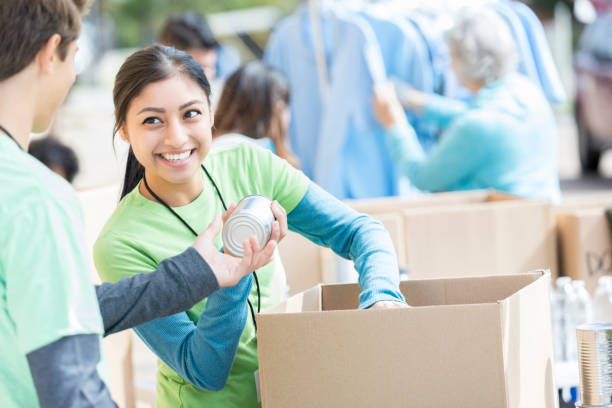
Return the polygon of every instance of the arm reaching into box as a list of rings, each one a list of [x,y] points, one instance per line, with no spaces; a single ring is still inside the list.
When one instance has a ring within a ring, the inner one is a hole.
[[[362,290],[360,297],[360,308],[365,309],[379,302],[389,301],[405,303],[404,297],[399,290],[399,279],[397,259],[389,234],[380,223],[366,215],[358,213],[338,200],[314,183],[310,183],[306,193],[300,202],[287,216],[289,229],[299,233],[319,245],[328,247],[342,257],[353,260],[359,273],[359,284]],[[389,306],[383,303],[380,307]]]

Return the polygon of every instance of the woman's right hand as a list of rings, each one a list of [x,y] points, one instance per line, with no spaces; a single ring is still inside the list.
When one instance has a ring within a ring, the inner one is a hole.
[[[236,207],[233,203],[222,216],[217,216],[209,225],[205,231],[200,234],[192,245],[210,266],[217,279],[219,286],[222,287],[232,286],[236,284],[246,275],[266,265],[271,262],[281,234],[280,230],[280,226],[278,221],[273,222],[270,239],[263,249],[260,248],[255,236],[250,237],[250,239],[243,242],[244,256],[240,258],[220,252],[215,246],[213,242],[215,238],[221,230],[222,224],[221,220],[226,221]]]
[[[391,82],[385,82],[375,86],[373,90],[373,96],[374,112],[375,116],[381,125],[385,128],[390,128],[404,120],[406,120],[404,112],[401,106]]]

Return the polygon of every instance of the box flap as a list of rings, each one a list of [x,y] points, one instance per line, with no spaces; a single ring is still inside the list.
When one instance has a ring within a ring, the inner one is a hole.
[[[295,295],[277,305],[260,312],[264,314],[291,313],[306,312],[316,312],[322,310],[321,303],[321,285],[318,285],[304,292]]]
[[[500,305],[503,339],[503,349],[506,385],[508,399],[507,408],[533,407],[552,408],[558,407],[557,389],[554,384],[552,365],[552,343],[549,294],[550,277],[546,275],[521,290],[509,298]]]
[[[449,305],[454,305],[490,303],[496,303],[504,300],[543,276],[543,271],[529,273],[480,277],[406,281],[400,283],[400,287],[409,304],[416,306]]]
[[[400,282],[400,289],[409,304],[415,306],[460,305],[491,303],[496,303],[511,296],[543,276],[545,271],[537,271],[520,274],[502,275],[483,277],[411,280]],[[359,295],[361,290],[357,284],[327,284],[321,286],[321,311],[333,311],[357,309],[359,304]]]

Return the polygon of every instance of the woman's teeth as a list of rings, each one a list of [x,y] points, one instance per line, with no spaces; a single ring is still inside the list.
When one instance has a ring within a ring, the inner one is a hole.
[[[190,156],[192,152],[191,150],[178,154],[160,154],[163,158],[169,161],[174,161],[176,162],[184,160]]]

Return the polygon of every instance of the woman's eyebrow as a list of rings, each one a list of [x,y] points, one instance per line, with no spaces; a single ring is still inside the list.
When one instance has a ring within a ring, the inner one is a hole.
[[[201,104],[205,103],[203,101],[198,99],[193,99],[195,100],[192,100],[183,104],[179,107],[179,110],[181,110],[185,108],[190,105],[195,104]]]
[[[151,111],[149,112],[164,113],[165,111],[165,109],[156,107],[145,107],[137,113],[138,115],[144,112]]]

